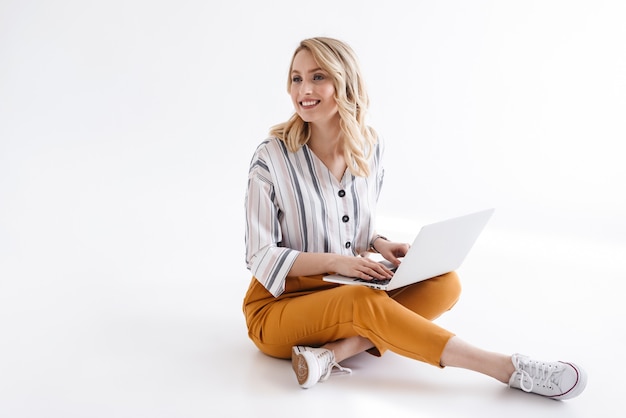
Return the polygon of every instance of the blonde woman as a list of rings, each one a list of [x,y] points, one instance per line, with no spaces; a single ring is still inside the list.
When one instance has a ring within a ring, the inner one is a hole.
[[[394,274],[388,268],[366,256],[368,252],[377,252],[397,266],[409,248],[408,244],[391,241],[375,232],[375,210],[384,175],[382,160],[384,145],[379,135],[365,123],[369,100],[356,56],[348,45],[336,39],[319,37],[303,40],[294,52],[289,70],[288,90],[296,112],[289,120],[272,128],[269,137],[258,146],[251,161],[246,199],[246,264],[253,275],[243,305],[249,337],[262,352],[272,357],[291,359],[298,383],[307,389],[336,372],[351,373],[339,363],[364,351],[379,357],[387,350],[438,367],[459,367],[482,373],[515,388],[556,399],[567,399],[579,395],[586,386],[586,373],[574,363],[539,361],[520,354],[507,355],[488,351],[469,344],[432,321],[455,305],[461,289],[457,274],[452,272],[390,292],[359,286],[342,286],[322,281],[323,275],[333,272],[368,280],[390,278]]]

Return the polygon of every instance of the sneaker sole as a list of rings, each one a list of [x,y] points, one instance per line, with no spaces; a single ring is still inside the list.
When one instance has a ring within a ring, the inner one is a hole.
[[[295,373],[298,382],[301,387],[307,389],[314,385],[318,381],[313,381],[314,377],[320,373],[316,370],[309,370],[309,362],[307,362],[307,357],[313,357],[309,359],[312,365],[315,365],[315,359],[312,353],[305,351],[299,351],[297,347],[292,348],[292,367]]]
[[[300,354],[296,353],[294,348],[292,352],[292,367],[296,375],[297,380],[299,385],[303,386],[306,381],[307,381],[309,373],[307,364],[305,358]]]

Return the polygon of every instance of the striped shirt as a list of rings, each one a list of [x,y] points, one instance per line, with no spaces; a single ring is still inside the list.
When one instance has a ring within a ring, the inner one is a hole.
[[[302,252],[334,253],[355,256],[367,250],[374,235],[375,210],[383,180],[384,172],[381,162],[384,147],[380,139],[374,148],[370,162],[370,175],[366,178],[353,176],[347,169],[341,181],[337,180],[319,158],[305,145],[295,152],[290,152],[283,141],[271,136],[258,146],[251,160],[245,201],[246,223],[245,235],[247,267],[272,295],[278,296],[284,291],[286,278],[297,256]]]

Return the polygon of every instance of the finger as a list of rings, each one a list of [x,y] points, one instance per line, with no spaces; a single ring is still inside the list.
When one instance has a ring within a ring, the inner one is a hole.
[[[382,265],[382,269],[383,268],[385,273],[390,276],[394,276],[393,275],[394,272],[388,267],[384,265]],[[393,264],[393,261],[392,262]]]
[[[401,261],[397,258],[393,256],[391,256],[388,261],[389,261],[397,267],[400,265]]]
[[[390,270],[385,266],[379,263],[375,263],[378,265],[371,267],[368,272],[372,277],[379,278],[390,278],[393,276],[393,272]]]

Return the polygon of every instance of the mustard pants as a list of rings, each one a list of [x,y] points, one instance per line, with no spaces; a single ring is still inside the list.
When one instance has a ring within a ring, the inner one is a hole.
[[[393,291],[376,290],[363,286],[337,285],[322,281],[322,276],[311,276],[291,277],[287,279],[285,292],[275,299],[254,276],[244,298],[243,309],[247,324],[249,337],[262,353],[279,358],[290,358],[293,345],[318,346],[330,342],[360,335],[370,340],[375,347],[369,353],[379,356],[388,350],[404,356],[440,367],[440,356],[447,342],[454,334],[431,322],[453,307],[460,295],[461,288],[457,273],[452,272]]]

